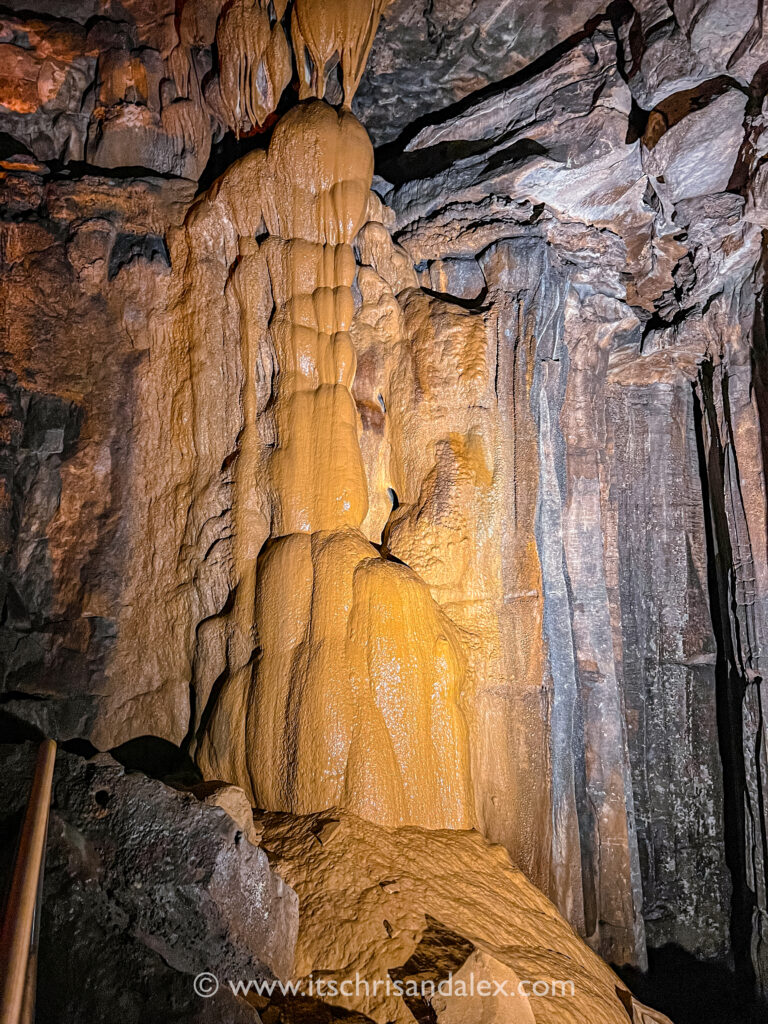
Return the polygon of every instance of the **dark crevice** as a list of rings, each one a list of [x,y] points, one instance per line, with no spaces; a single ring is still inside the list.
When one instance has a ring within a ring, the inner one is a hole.
[[[532,156],[546,155],[548,151],[542,144],[529,138],[518,139],[503,149],[505,142],[518,134],[516,129],[494,138],[473,140],[451,140],[411,151],[396,154],[389,158],[380,160],[377,156],[376,172],[396,187],[412,180],[429,178],[438,174],[460,161],[494,150],[487,160],[486,171],[490,173],[511,162],[521,162]]]
[[[193,735],[195,707],[191,708],[192,714],[191,718],[192,726],[184,746],[188,749],[194,734],[198,743],[203,739],[221,694],[230,676],[228,664],[214,682],[206,704],[201,713],[199,725]]]
[[[614,969],[640,1001],[670,1017],[674,1024],[757,1024],[764,1024],[768,1017],[768,1003],[756,998],[749,989],[745,989],[733,972],[729,963],[723,959],[707,960],[698,958],[678,945],[670,944],[656,949],[649,949],[649,968],[646,973],[634,968],[614,965]]]
[[[108,281],[112,281],[121,269],[137,260],[159,263],[163,267],[170,268],[170,255],[165,241],[161,236],[148,234],[140,235],[129,233],[122,233],[117,236],[110,252],[108,267]]]
[[[631,66],[627,67],[625,58],[624,47],[619,44],[616,49],[617,55],[617,68],[620,75],[627,83],[635,74],[639,66],[644,48],[643,44],[642,29],[639,17],[629,0],[612,0],[607,9],[607,16],[610,20],[617,39],[620,39],[620,31],[625,24],[629,24],[629,28],[626,34],[632,62]]]
[[[712,362],[702,364],[698,382],[693,385],[693,412],[701,482],[707,557],[708,589],[712,627],[716,645],[715,688],[719,748],[723,772],[723,820],[725,859],[732,881],[730,927],[735,975],[748,993],[754,990],[755,978],[751,957],[752,916],[755,906],[755,894],[749,884],[745,804],[748,792],[744,758],[743,707],[746,683],[732,640],[732,618],[734,567],[725,504],[724,462],[725,454],[720,438],[714,399],[714,370]]]
[[[388,487],[387,491],[391,502],[391,507],[390,514],[382,531],[380,545],[374,545],[379,551],[381,555],[384,559],[396,562],[400,564],[406,564],[389,552],[389,537],[392,525],[393,517],[400,504],[398,496],[394,488]]]
[[[676,310],[671,318],[664,317],[657,309],[645,319],[642,332],[640,344],[640,352],[642,353],[645,341],[651,332],[656,331],[664,331],[675,328],[683,323],[688,316],[695,311],[695,307]],[[639,317],[645,311],[635,307]]]
[[[91,743],[87,740],[82,738],[72,738],[74,739],[59,742],[59,748],[69,753],[76,755],[85,759],[89,759],[99,753],[98,749]]]
[[[4,131],[0,131],[0,159],[4,160],[14,156],[21,156],[28,157],[36,162],[38,162],[26,144],[18,140],[12,135]]]
[[[202,776],[190,757],[182,748],[165,739],[150,735],[145,735],[126,742],[110,751],[111,756],[129,771],[138,771],[150,777],[172,784],[194,785],[202,780]]]
[[[757,69],[747,90],[748,101],[745,110],[745,122],[747,128],[727,186],[727,191],[746,196],[751,173],[754,171],[757,157],[756,144],[764,130],[757,127],[762,121],[761,114],[764,98],[768,89],[768,62],[765,62]]]
[[[34,703],[47,703],[47,698],[41,695],[24,691],[11,689],[6,691],[0,695],[0,706],[9,703],[19,703],[23,702]]]
[[[420,290],[424,293],[442,301],[459,307],[468,311],[481,313],[486,312],[491,309],[491,303],[486,303],[489,288],[485,285],[479,295],[473,298],[464,298],[453,295],[449,293],[441,292],[422,286]]]
[[[0,707],[0,744],[20,744],[32,741],[38,743],[45,737],[41,730],[28,721],[19,718]]]
[[[653,149],[663,135],[690,114],[703,109],[730,89],[743,89],[740,83],[728,76],[718,76],[689,89],[676,92],[662,100],[647,116],[647,124],[644,133],[644,143],[648,149]]]
[[[48,171],[46,182],[59,180],[80,179],[86,177],[96,177],[109,180],[154,179],[170,181],[187,181],[191,180],[181,176],[140,165],[109,167],[105,167],[81,161],[46,160],[44,164]]]
[[[241,135],[237,137],[233,131],[227,131],[219,141],[212,143],[209,159],[198,181],[197,196],[205,193],[217,179],[229,169],[232,164],[254,150],[266,148],[269,137],[276,121],[269,118],[262,131],[255,134]]]
[[[383,559],[410,568],[407,563],[391,553],[389,549],[389,537],[393,521],[393,517],[400,504],[398,496],[393,487],[387,487],[388,495],[392,504],[390,514],[382,531],[380,544],[372,542],[372,546],[378,551]]]
[[[70,18],[58,16],[54,16],[43,11],[37,10],[32,7],[27,7],[20,4],[10,6],[6,4],[0,6],[0,17],[17,19],[22,22],[35,21],[42,21],[47,27],[56,24],[63,26],[74,25],[87,28],[89,23],[98,21],[100,16],[92,16],[88,22],[80,22]]]
[[[630,112],[628,119],[628,127],[625,142],[627,145],[631,145],[644,136],[647,129],[650,112],[643,109],[632,96]]]
[[[229,669],[228,664],[214,682],[204,707],[200,708],[200,719],[198,723],[198,695],[194,684],[190,684],[189,690],[190,702],[189,727],[187,734],[181,744],[181,750],[188,755],[194,743],[199,743],[205,733],[221,693],[229,677]],[[198,624],[196,628],[196,650],[199,649],[201,630],[205,624],[214,620],[225,620],[231,613],[235,605],[236,589],[231,589],[228,594],[224,604],[219,612],[202,620]],[[197,677],[197,663],[195,658],[192,674],[193,679]]]

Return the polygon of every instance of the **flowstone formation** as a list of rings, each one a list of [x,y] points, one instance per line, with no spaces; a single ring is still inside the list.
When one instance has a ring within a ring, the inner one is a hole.
[[[152,774],[157,750],[243,787],[245,800],[301,820],[338,804],[379,828],[471,827],[500,846],[604,961],[660,969],[671,951],[733,979],[736,994],[768,989],[768,733],[765,650],[768,643],[766,241],[768,226],[768,26],[754,0],[573,0],[370,0],[33,0],[0,18],[0,702],[10,718],[85,749],[143,752],[133,763]]]
[[[367,486],[358,437],[358,413],[351,393],[357,360],[350,330],[354,309],[352,286],[357,269],[351,245],[365,217],[374,159],[366,132],[349,112],[338,113],[322,100],[310,100],[291,111],[277,124],[266,156],[232,172],[247,190],[252,222],[263,216],[268,236],[261,242],[240,238],[240,258],[230,282],[240,307],[246,369],[255,363],[253,311],[264,306],[267,288],[273,305],[267,324],[275,359],[273,402],[267,414],[274,439],[266,449],[255,428],[254,380],[245,378],[245,423],[235,474],[234,520],[237,593],[233,615],[240,637],[255,637],[259,651],[235,672],[220,691],[197,758],[205,774],[241,784],[260,808],[305,813],[337,805],[382,824],[461,828],[475,823],[469,774],[468,732],[461,705],[467,663],[457,631],[414,571],[383,556],[359,530],[368,512]],[[265,486],[270,538],[256,545],[248,509],[259,486]],[[218,188],[231,188],[226,174]]]
[[[670,1024],[669,1019],[640,1004],[606,965],[581,942],[551,904],[511,863],[505,849],[489,843],[476,833],[416,828],[385,829],[341,812],[302,816],[255,814],[255,824],[273,867],[299,896],[300,918],[294,961],[294,979],[320,978],[338,991],[325,997],[327,1004],[358,1013],[378,1024],[411,1024],[414,1020],[439,1024],[655,1024]],[[301,1006],[277,1000],[263,1016],[272,1024],[321,1019],[318,1000],[301,1015]],[[346,994],[342,982],[357,975],[368,984]],[[425,985],[422,995],[417,982],[431,980],[434,991]],[[528,978],[542,981],[533,992]],[[573,988],[558,983],[570,978]]]

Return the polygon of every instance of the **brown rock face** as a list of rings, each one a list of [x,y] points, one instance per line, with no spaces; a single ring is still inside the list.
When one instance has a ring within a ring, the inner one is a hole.
[[[152,736],[193,757],[207,779],[241,786],[250,801],[301,831],[327,809],[405,847],[403,828],[476,831],[504,849],[595,951],[614,963],[646,964],[647,949],[674,944],[701,959],[736,963],[743,988],[768,987],[768,851],[765,668],[768,616],[764,231],[768,224],[764,24],[748,3],[611,4],[491,3],[132,2],[33,0],[0,27],[0,674],[4,711],[64,740],[86,740],[103,751]],[[521,973],[516,961],[424,902],[423,912],[472,945],[477,971]],[[461,1010],[430,1008],[445,1023]]]

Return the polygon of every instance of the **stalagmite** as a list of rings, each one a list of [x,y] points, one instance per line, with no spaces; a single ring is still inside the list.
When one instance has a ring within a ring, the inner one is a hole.
[[[352,288],[356,267],[351,244],[364,220],[373,169],[372,150],[366,134],[353,116],[315,99],[290,111],[276,127],[265,162],[253,163],[267,236],[262,244],[241,240],[241,260],[232,282],[240,303],[245,365],[253,365],[252,313],[264,291],[263,267],[268,273],[274,307],[269,324],[277,371],[272,409],[274,444],[261,454],[246,380],[245,423],[236,477],[237,531],[248,531],[246,505],[260,463],[268,496],[271,537],[255,562],[246,537],[237,541],[239,582],[234,613],[239,636],[255,633],[257,657],[237,668],[219,697],[198,757],[205,774],[241,784],[259,807],[303,814],[337,804],[382,824],[462,828],[474,824],[467,729],[462,704],[467,662],[458,630],[433,600],[425,583],[405,565],[386,560],[359,530],[368,510],[367,487],[358,438],[358,417],[351,391],[356,356],[349,332],[354,308]]]

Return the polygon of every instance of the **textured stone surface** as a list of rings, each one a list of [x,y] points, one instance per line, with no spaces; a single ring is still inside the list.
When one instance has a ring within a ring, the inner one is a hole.
[[[754,3],[613,3],[606,17],[592,4],[395,3],[388,6],[353,108],[380,151],[349,262],[332,333],[349,333],[357,372],[345,377],[348,441],[359,450],[356,558],[338,575],[345,588],[364,563],[393,581],[390,597],[409,619],[415,606],[461,651],[459,716],[467,723],[472,799],[478,828],[505,847],[594,947],[614,960],[643,964],[646,946],[674,942],[702,958],[732,952],[767,985],[765,644],[768,625],[765,462],[766,374],[762,230],[768,226],[763,22]],[[274,122],[296,95],[286,88],[278,112],[279,59],[270,96],[259,68],[260,40],[237,38],[223,70],[212,65],[221,5],[216,2],[89,4],[33,0],[4,20],[0,82],[2,319],[0,417],[0,650],[5,706],[61,738],[86,737],[104,749],[150,734],[191,751],[209,731],[220,696],[259,675],[262,647],[253,612],[257,560],[265,541],[283,536],[268,465],[279,438],[275,415],[290,347],[270,323],[277,304],[289,322],[318,281],[284,288],[275,248],[319,223],[308,195],[294,223],[258,192]],[[314,458],[292,470],[295,494],[310,488],[321,506],[335,435],[324,417],[308,418]],[[305,65],[303,88],[341,103],[344,77],[331,61],[319,82]],[[242,121],[232,103],[243,68],[254,70]],[[279,188],[288,196],[300,169],[283,153]],[[281,26],[258,6],[271,38],[290,37],[290,10]],[[318,55],[338,27],[332,19],[312,45]],[[275,591],[295,590],[287,573]]]
[[[445,257],[479,260],[504,340],[523,375],[526,343],[534,346],[528,399],[537,428],[538,494],[536,522],[532,523],[543,580],[543,624],[553,696],[548,740],[552,766],[552,884],[561,908],[617,960],[643,947],[642,918],[654,945],[671,940],[710,956],[744,940],[729,937],[731,884],[736,886],[737,928],[760,935],[763,882],[761,844],[750,844],[754,817],[737,809],[765,786],[765,770],[739,744],[757,741],[764,728],[730,678],[748,674],[740,659],[760,658],[765,617],[761,542],[765,504],[762,459],[753,426],[761,398],[737,406],[745,418],[739,474],[751,497],[735,499],[722,467],[702,490],[700,462],[714,442],[717,466],[739,442],[722,420],[732,403],[719,390],[743,377],[755,310],[755,273],[761,258],[759,238],[744,220],[736,182],[745,171],[743,138],[761,122],[742,121],[747,98],[736,88],[682,100],[663,133],[634,141],[627,131],[631,104],[609,28],[602,26],[543,74],[476,100],[442,123],[422,127],[390,169],[397,186],[386,195],[397,216],[396,237],[420,266]],[[697,364],[716,366],[710,403],[715,441],[697,427],[702,399],[692,389]],[[718,577],[751,592],[736,600],[735,618],[716,619],[729,600],[712,594]],[[735,736],[725,769],[716,751],[725,734]],[[746,873],[729,843],[752,851]],[[536,848],[541,850],[549,811],[539,823]],[[738,569],[729,559],[739,530]],[[723,727],[722,701],[730,705],[730,725]],[[584,107],[580,86],[594,83]],[[721,643],[735,629],[740,640]]]
[[[656,0],[641,0],[626,8],[621,28],[628,80],[641,106],[648,111],[670,95],[726,73],[745,85],[750,84],[766,58],[768,47],[761,9],[747,0],[725,0],[661,3]]]
[[[212,116],[202,99],[201,82],[211,66],[210,51],[199,47],[213,42],[200,27],[212,19],[175,19],[174,4],[144,5],[130,2],[122,6],[96,5],[93,11],[73,5],[39,11],[40,17],[3,16],[0,26],[5,69],[0,85],[0,129],[25,151],[47,161],[83,161],[102,168],[128,167],[151,170],[196,179],[207,163],[213,131]],[[188,9],[205,7],[201,3],[187,5]]]
[[[540,1022],[642,1022],[645,1008],[635,1002],[615,975],[581,942],[553,907],[510,861],[507,852],[471,832],[429,831],[415,828],[387,830],[333,809],[325,814],[298,818],[286,815],[255,816],[263,832],[261,842],[275,867],[298,892],[301,909],[294,980],[307,982],[310,975],[338,984],[357,975],[369,983],[356,994],[329,994],[325,1001],[365,1015],[380,1023],[428,1020],[444,1023],[460,1020],[475,1024]],[[407,980],[432,978],[438,984],[453,972],[455,985],[494,981],[507,984],[515,996],[479,999],[409,998],[383,987],[387,976],[407,988]],[[553,984],[540,997],[527,996],[524,982],[569,980],[574,981],[573,994],[565,995]],[[667,1021],[662,1015],[645,1019]]]
[[[583,30],[586,23],[604,8],[593,0],[580,0],[566,5],[550,0],[532,5],[514,0],[439,0],[435,2],[395,0],[385,12],[354,107],[369,128],[377,145],[392,139],[418,118],[431,115],[475,92],[511,76]]]
[[[270,869],[265,854],[247,840],[243,831],[224,811],[123,768],[106,754],[89,761],[61,752],[57,756],[46,871],[40,952],[40,1019],[76,1021],[118,1019],[130,1022],[145,1020],[147,1013],[174,1021],[257,1020],[257,1016],[223,987],[216,997],[206,1001],[196,996],[191,985],[197,973],[207,971],[233,977],[284,978],[291,973],[298,915],[296,894]],[[32,744],[1,750],[4,780],[1,811],[12,854],[14,816],[23,806],[35,760]]]
[[[85,735],[93,725],[94,694],[99,693],[116,640],[116,622],[127,552],[131,549],[130,526],[120,517],[131,504],[128,469],[134,456],[131,440],[137,388],[148,365],[134,339],[151,314],[156,288],[167,274],[169,258],[163,237],[169,223],[191,200],[189,186],[150,178],[126,182],[89,177],[76,181],[50,181],[24,174],[23,182],[36,190],[32,198],[19,189],[19,178],[4,179],[5,197],[16,196],[16,210],[3,225],[3,477],[6,514],[2,553],[4,614],[0,632],[5,693],[27,701],[26,708],[46,731],[62,736]],[[140,302],[126,311],[118,295],[127,277]],[[52,697],[51,703],[26,699],[34,695]]]

